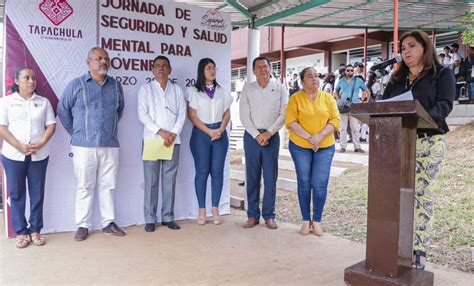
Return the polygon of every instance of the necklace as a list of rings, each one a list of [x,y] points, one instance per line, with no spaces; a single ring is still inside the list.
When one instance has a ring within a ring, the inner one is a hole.
[[[409,74],[406,78],[405,90],[406,89],[411,89],[417,81],[418,79],[418,75],[415,76],[411,74]]]

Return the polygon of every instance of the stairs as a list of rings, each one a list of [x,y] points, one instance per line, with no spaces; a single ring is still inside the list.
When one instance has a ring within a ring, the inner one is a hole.
[[[236,127],[232,129],[230,133],[229,146],[230,150],[239,150],[243,149],[243,137],[245,130],[243,126],[236,126]]]
[[[337,150],[341,149],[338,143],[336,145],[336,151],[331,168],[330,173],[330,178],[336,178],[341,176],[347,168],[351,167],[364,166],[368,165],[368,144],[362,144],[362,148],[367,152],[363,154],[355,153],[351,152],[352,145],[348,143],[348,149],[346,153],[341,153]],[[278,178],[277,183],[277,188],[292,191],[297,191],[297,184],[296,175],[293,162],[288,149],[280,149]],[[231,169],[230,176],[231,180],[239,181],[244,181],[245,177],[245,158],[242,158],[242,164],[235,164],[231,165]]]
[[[339,153],[340,145],[336,142],[336,151],[331,168],[330,175],[332,179],[340,177],[348,167],[368,166],[369,157],[368,154],[369,148],[368,144],[362,144],[362,149],[367,152],[363,154],[351,152],[353,145],[349,142],[347,146],[348,148],[346,153]],[[293,162],[288,149],[280,149],[279,160],[279,167],[277,184],[277,188],[292,191],[297,191],[297,184],[296,175]],[[446,121],[452,131],[457,127],[474,122],[474,104],[459,104],[455,102],[453,109]],[[230,174],[231,182],[231,195],[238,204],[242,205],[245,195],[245,187],[238,186],[238,182],[244,181],[245,177],[245,158],[242,158],[242,164],[231,165],[231,170]],[[241,125],[231,131],[230,140],[230,146],[231,150],[238,150],[243,149],[243,135],[245,131]],[[284,139],[281,143],[283,145]]]
[[[453,109],[447,119],[447,123],[449,126],[451,130],[453,130],[457,127],[463,125],[471,123],[469,122],[474,122],[474,104],[459,104],[455,102]]]

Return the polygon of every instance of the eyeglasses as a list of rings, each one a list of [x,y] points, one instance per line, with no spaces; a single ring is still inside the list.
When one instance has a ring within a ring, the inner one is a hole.
[[[355,70],[344,70],[347,72],[353,72]]]
[[[217,67],[209,66],[211,67],[207,67],[203,70],[210,71],[216,71],[217,69]]]

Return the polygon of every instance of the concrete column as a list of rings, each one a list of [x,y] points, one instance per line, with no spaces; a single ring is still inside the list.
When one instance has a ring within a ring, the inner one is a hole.
[[[326,66],[328,67],[328,71],[329,73],[333,70],[332,61],[332,52],[330,51],[324,51],[324,66]]]
[[[389,58],[389,42],[382,42],[381,45],[381,57],[385,60]]]
[[[247,56],[247,82],[255,81],[256,79],[253,73],[252,67],[252,63],[254,59],[260,55],[260,32],[258,28],[257,29],[253,29],[249,28],[248,31],[248,46],[247,51],[248,49]]]
[[[280,81],[282,84],[286,84],[285,78],[286,76],[286,65],[285,46],[285,40],[284,42],[285,36],[285,27],[284,24],[281,28],[281,41],[280,58],[281,64],[280,77]]]

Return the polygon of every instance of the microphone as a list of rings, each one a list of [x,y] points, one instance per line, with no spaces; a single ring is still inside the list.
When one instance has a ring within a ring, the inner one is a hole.
[[[391,59],[378,64],[374,65],[370,68],[371,71],[380,70],[378,69],[383,69],[386,67],[395,63],[400,63],[402,60],[402,58],[400,54],[397,55],[397,56]]]

